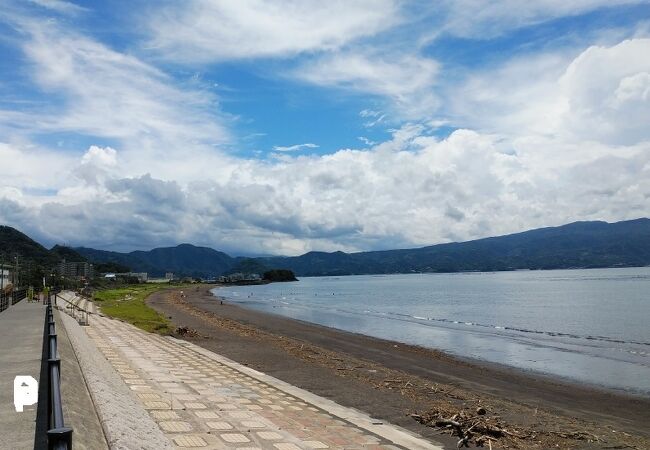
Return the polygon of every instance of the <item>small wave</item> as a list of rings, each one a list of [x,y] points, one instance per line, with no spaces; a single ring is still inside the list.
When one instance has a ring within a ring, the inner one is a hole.
[[[291,303],[286,301],[286,297],[277,298],[267,298],[266,303],[271,302],[294,308],[313,310],[323,309],[329,311],[358,316],[373,316],[396,320],[412,321],[428,326],[432,326],[436,323],[442,323],[497,330],[501,332],[508,331],[531,335],[547,336],[555,338],[562,338],[600,342],[621,345],[629,345],[650,346],[650,342],[634,340],[625,340],[609,336],[595,335],[586,335],[548,330],[540,330],[521,327],[510,326],[502,324],[497,325],[477,322],[457,320],[448,318],[430,317],[387,311],[379,311],[371,309],[358,310],[341,308],[332,308],[331,305],[302,304],[299,299],[293,298],[291,299],[298,302]],[[265,301],[245,301],[234,292],[229,294],[233,296],[232,300],[239,303],[256,304],[264,305]]]
[[[400,313],[393,313],[389,315],[414,320],[432,322],[450,323],[476,327],[488,328],[500,330],[516,331],[520,333],[531,334],[544,335],[552,337],[561,337],[575,339],[580,339],[600,341],[616,344],[632,344],[637,345],[650,346],[650,342],[637,341],[631,340],[628,341],[620,339],[604,336],[582,335],[571,333],[530,329],[517,327],[477,323],[475,322],[467,322],[450,319],[442,318],[425,317]]]

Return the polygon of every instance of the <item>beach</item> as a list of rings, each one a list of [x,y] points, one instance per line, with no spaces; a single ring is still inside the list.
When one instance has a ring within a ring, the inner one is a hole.
[[[582,386],[498,365],[452,357],[441,352],[341,331],[243,308],[221,301],[210,293],[211,285],[198,285],[184,290],[184,297],[176,290],[158,292],[149,297],[148,304],[170,318],[175,326],[188,328],[182,337],[202,347],[344,405],[362,410],[375,417],[402,426],[455,449],[457,438],[441,433],[440,427],[424,426],[436,417],[449,418],[458,413],[471,414],[481,408],[508,433],[493,444],[497,447],[540,448],[650,448],[650,399]]]

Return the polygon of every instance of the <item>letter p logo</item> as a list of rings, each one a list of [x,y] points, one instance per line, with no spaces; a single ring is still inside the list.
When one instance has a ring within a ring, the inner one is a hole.
[[[38,400],[38,382],[31,376],[16,376],[14,380],[14,404],[17,412],[23,412],[23,406],[34,405]]]

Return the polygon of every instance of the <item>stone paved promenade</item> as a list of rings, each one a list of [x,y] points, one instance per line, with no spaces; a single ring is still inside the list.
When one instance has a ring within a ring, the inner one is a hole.
[[[440,449],[428,442],[402,429],[378,422],[357,411],[346,408],[241,365],[187,342],[144,332],[126,323],[94,315],[86,332],[138,399],[140,404],[176,448],[296,450],[294,449]]]

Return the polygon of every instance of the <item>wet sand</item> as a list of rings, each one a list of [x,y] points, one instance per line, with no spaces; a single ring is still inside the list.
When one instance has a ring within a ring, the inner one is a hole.
[[[553,447],[566,448],[650,448],[650,399],[582,386],[498,365],[459,359],[437,351],[369,337],[246,309],[217,300],[209,291],[212,286],[200,285],[183,291],[187,294],[183,299],[177,291],[162,291],[151,296],[147,303],[171,318],[174,325],[187,327],[193,331],[183,338],[244,364],[344,405],[362,410],[377,418],[399,425],[455,449],[458,438],[440,433],[440,429],[419,424],[411,415],[426,423],[430,417],[449,417],[458,412],[471,413],[481,406],[513,432],[505,438],[494,442],[494,447],[545,448]]]

